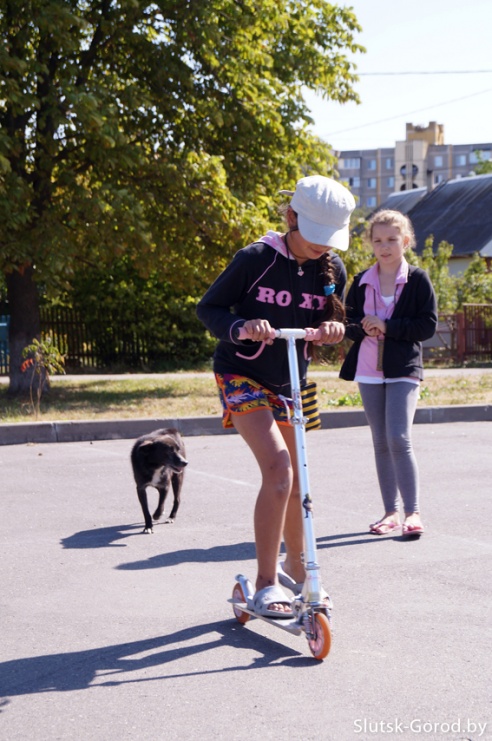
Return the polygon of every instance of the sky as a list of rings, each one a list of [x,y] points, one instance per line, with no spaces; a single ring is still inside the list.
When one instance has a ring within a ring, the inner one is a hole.
[[[360,80],[355,86],[362,104],[341,104],[322,100],[309,91],[305,96],[315,122],[313,132],[326,141],[336,150],[365,149],[394,146],[395,141],[405,140],[406,122],[426,126],[431,120],[444,125],[444,144],[492,143],[492,0],[413,0],[407,2],[400,0],[331,0],[337,4],[352,8],[363,30],[356,35],[356,41],[367,49],[365,54],[348,55],[356,64]],[[449,74],[427,74],[430,72],[445,72]],[[393,74],[373,75],[380,72]],[[409,72],[426,74],[400,74]]]

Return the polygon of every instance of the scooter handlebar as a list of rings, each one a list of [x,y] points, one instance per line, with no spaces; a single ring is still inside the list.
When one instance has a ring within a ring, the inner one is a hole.
[[[299,339],[305,339],[308,341],[313,341],[318,339],[318,330],[312,330],[306,331],[305,329],[293,328],[282,328],[273,330],[275,338],[288,340],[286,339],[292,338],[296,340]],[[238,340],[244,340],[248,339],[248,335],[242,326],[238,332]]]

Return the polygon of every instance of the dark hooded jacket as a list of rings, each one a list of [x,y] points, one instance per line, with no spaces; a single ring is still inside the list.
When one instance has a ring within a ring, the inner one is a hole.
[[[382,369],[385,378],[413,377],[423,380],[422,341],[430,338],[434,335],[437,324],[437,305],[435,293],[428,274],[422,269],[409,265],[408,279],[402,290],[391,317],[386,322],[386,332],[384,340]],[[361,325],[364,314],[365,291],[366,285],[359,285],[365,270],[355,277],[346,299],[346,310],[347,316],[346,337],[353,341],[340,372],[340,378],[347,380],[355,380],[359,350],[363,339],[367,336]]]
[[[303,275],[298,275],[298,264],[264,242],[256,242],[238,251],[230,263],[207,291],[197,306],[197,316],[219,341],[214,356],[214,372],[224,374],[234,374],[246,376],[275,392],[290,396],[290,383],[287,353],[284,341],[271,344],[237,340],[237,329],[250,319],[260,318],[268,320],[273,328],[294,328],[316,327],[320,323],[325,309],[324,280],[316,260],[309,260],[302,264]],[[335,272],[336,294],[342,297],[346,282],[346,272],[342,261],[336,254],[330,253]],[[301,386],[305,385],[306,373],[309,362],[308,343],[298,341],[296,345],[298,357]]]

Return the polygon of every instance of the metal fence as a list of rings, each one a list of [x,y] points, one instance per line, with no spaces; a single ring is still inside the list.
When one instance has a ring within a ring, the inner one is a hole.
[[[476,359],[487,360],[492,360],[492,304],[464,304],[462,316],[458,318],[461,324],[460,331],[458,331],[458,345],[457,350],[458,360]]]
[[[149,361],[149,340],[143,327],[139,325],[137,316],[134,322],[124,324],[116,317],[106,315],[97,321],[87,322],[81,314],[70,309],[62,308],[41,308],[41,333],[43,337],[52,336],[54,345],[65,358],[65,366],[67,373],[82,370],[95,371],[116,368],[143,369]],[[8,316],[0,316],[0,376],[9,374]]]
[[[132,368],[142,368],[147,364],[149,343],[144,329],[139,323],[137,315],[132,322],[123,323],[117,316],[106,315],[97,321],[87,322],[81,314],[66,308],[42,308],[41,313],[41,330],[43,335],[52,335],[54,344],[65,358],[65,366],[68,371],[80,369],[105,369],[117,366]]]
[[[465,304],[462,311],[454,314],[440,314],[437,329],[434,337],[424,343],[424,358],[428,359],[453,361],[461,364],[467,362],[488,362],[492,360],[492,304]]]
[[[0,375],[8,374],[9,364],[9,350],[8,341],[9,323],[10,317],[7,315],[0,315]]]
[[[66,372],[89,371],[100,371],[118,368],[132,370],[148,368],[152,360],[155,343],[137,316],[130,322],[122,323],[119,318],[107,315],[88,324],[80,313],[64,308],[41,308],[41,330],[43,336],[51,335],[55,346],[65,358]],[[492,304],[465,304],[462,312],[455,314],[440,314],[435,336],[424,343],[424,359],[460,362],[492,362]],[[0,316],[0,375],[6,375],[9,371],[8,331],[9,316]]]
[[[458,322],[457,314],[440,314],[438,320],[436,331],[433,337],[423,343],[423,350],[424,360],[434,359],[435,360],[452,361],[457,360]]]

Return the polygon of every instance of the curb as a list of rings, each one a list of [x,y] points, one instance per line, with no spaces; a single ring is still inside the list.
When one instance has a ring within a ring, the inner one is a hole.
[[[236,434],[235,430],[224,430],[221,423],[221,417],[203,416],[205,417],[170,419],[142,419],[56,422],[40,422],[5,424],[0,424],[0,446],[33,443],[55,443],[125,439],[134,439],[153,430],[166,427],[175,427],[185,436]],[[492,421],[492,406],[488,405],[425,407],[416,410],[415,424],[428,424],[456,422],[473,422]],[[320,413],[322,429],[336,429],[363,426],[367,424],[363,409],[352,411],[329,411]]]

